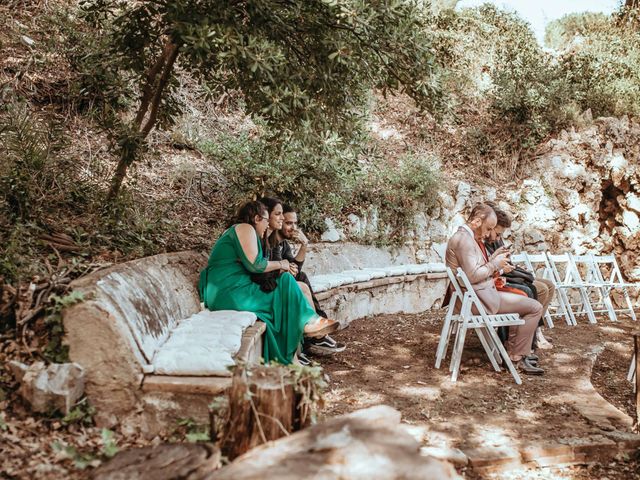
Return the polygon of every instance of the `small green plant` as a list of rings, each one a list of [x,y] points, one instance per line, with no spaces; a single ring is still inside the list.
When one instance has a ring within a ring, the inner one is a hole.
[[[177,424],[180,430],[184,432],[184,438],[188,441],[193,443],[198,442],[206,442],[210,440],[209,429],[208,425],[202,425],[197,423],[191,418],[183,418],[178,421]]]
[[[66,443],[59,441],[54,441],[51,445],[51,447],[54,451],[71,460],[76,468],[83,470],[90,466],[94,467],[99,465],[100,461],[95,454],[88,452],[80,452],[75,446],[66,444]]]
[[[68,346],[63,344],[64,328],[62,320],[61,311],[65,308],[85,300],[81,292],[74,291],[69,294],[62,297],[55,295],[51,295],[50,299],[53,303],[47,310],[45,322],[49,331],[49,340],[43,351],[44,357],[49,361],[56,363],[61,363],[69,361],[68,352]]]
[[[93,416],[96,412],[95,408],[89,404],[88,399],[84,397],[72,408],[70,412],[63,417],[62,422],[64,425],[77,424],[88,426],[93,424]]]
[[[101,442],[102,440],[101,454],[107,458],[111,458],[116,455],[118,451],[117,442],[114,437],[114,432],[108,429],[104,428],[101,431]]]

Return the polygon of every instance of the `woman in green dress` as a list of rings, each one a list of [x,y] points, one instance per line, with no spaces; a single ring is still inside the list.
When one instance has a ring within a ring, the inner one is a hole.
[[[254,312],[267,326],[265,336],[263,357],[266,363],[274,360],[286,365],[292,362],[303,335],[314,337],[321,337],[336,330],[338,325],[337,321],[319,317],[303,295],[293,276],[289,272],[289,261],[269,261],[263,256],[261,240],[268,226],[269,218],[267,209],[262,203],[253,201],[246,204],[240,209],[237,223],[225,231],[215,244],[210,255],[207,267],[201,272],[199,286],[200,296],[206,308],[210,310],[234,310]],[[268,272],[277,270],[284,272],[278,277],[276,289],[269,292],[262,291],[259,285],[251,280],[251,274]]]

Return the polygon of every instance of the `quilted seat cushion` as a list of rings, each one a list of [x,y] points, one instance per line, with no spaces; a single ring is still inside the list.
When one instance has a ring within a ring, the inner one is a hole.
[[[212,311],[204,310],[180,322],[178,326],[172,331],[168,339],[156,352],[152,360],[154,374],[163,375],[192,376],[231,376],[229,368],[235,364],[233,358],[240,348],[241,341],[244,330],[255,323],[257,316],[251,312],[227,311]]]

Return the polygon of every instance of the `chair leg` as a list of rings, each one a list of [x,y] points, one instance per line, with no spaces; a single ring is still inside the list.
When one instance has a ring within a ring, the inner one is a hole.
[[[548,311],[548,307],[546,313],[545,311],[544,319],[546,324],[548,328],[554,328],[554,324],[551,316]]]
[[[569,300],[567,293],[565,289],[561,288],[558,291],[562,306],[566,316],[565,318],[568,325],[572,326],[573,325],[577,325],[577,321]]]
[[[583,307],[587,315],[589,322],[593,324],[597,323],[597,320],[593,311],[588,294],[588,293],[584,287],[579,288],[580,295]]]
[[[456,344],[454,349],[454,353],[452,357],[453,366],[451,380],[452,382],[456,382],[459,374],[465,338],[467,329],[466,325],[463,325],[460,330],[456,339]]]
[[[611,289],[606,287],[601,287],[600,289],[602,298],[608,315],[611,321],[617,321],[617,316],[611,298],[610,293],[611,295]]]
[[[519,385],[523,383],[506,350],[502,344],[497,334],[493,328],[488,328],[490,337],[495,345],[502,356],[504,365],[505,364],[512,375],[517,385]]]
[[[628,290],[625,286],[621,289],[623,290],[623,294],[625,298],[629,312],[630,315],[633,321],[637,321],[637,318],[629,295]]]
[[[443,326],[438,344],[436,357],[435,368],[439,369],[441,365],[442,360],[446,357],[446,353],[448,348],[449,338],[451,332],[452,324],[452,316],[448,311],[445,317],[444,325]]]
[[[461,321],[457,323],[455,337],[449,367],[449,371],[452,372],[453,370],[455,361],[454,360],[454,356],[458,349],[458,344],[461,338],[461,331],[463,327],[463,322]]]
[[[495,371],[502,371],[496,360],[495,353],[495,349],[491,348],[490,344],[485,337],[485,335],[482,330],[487,327],[482,327],[475,329],[477,335],[488,357]]]

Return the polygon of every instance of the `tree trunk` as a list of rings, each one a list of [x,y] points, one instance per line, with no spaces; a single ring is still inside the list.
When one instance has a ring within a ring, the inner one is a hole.
[[[120,158],[107,195],[107,202],[111,203],[118,195],[126,175],[128,167],[137,159],[141,143],[155,126],[163,94],[170,77],[179,52],[179,46],[168,40],[161,55],[148,70],[141,97],[141,101],[132,126],[139,136],[132,146],[128,141],[126,146],[120,147]],[[147,121],[142,124],[149,111]]]
[[[149,447],[127,450],[119,453],[112,459],[97,469],[92,476],[93,480],[118,480],[123,479],[134,480],[171,480],[178,479],[203,480],[219,467],[220,461],[220,451],[215,447],[209,444],[190,444],[165,444],[153,447]]]
[[[233,383],[229,392],[229,416],[225,429],[222,444],[222,450],[227,457],[232,460],[256,446],[282,437],[305,426],[307,419],[300,417],[302,409],[298,408],[299,399],[294,390],[294,379],[291,371],[287,367],[259,366],[248,371],[243,368],[237,368],[233,378]],[[215,427],[212,423],[210,431],[215,432]]]

